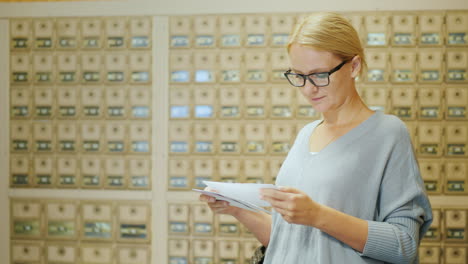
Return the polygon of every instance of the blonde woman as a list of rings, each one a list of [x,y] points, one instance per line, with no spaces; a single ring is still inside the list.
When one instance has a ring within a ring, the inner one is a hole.
[[[261,197],[272,204],[274,211],[272,216],[230,206],[225,202],[202,195],[199,200],[206,201],[214,212],[232,215],[248,228],[267,249],[264,263],[273,264],[312,263],[418,263],[418,248],[420,240],[432,221],[431,207],[425,192],[408,133],[403,122],[393,116],[369,109],[363,102],[356,90],[355,80],[366,66],[364,52],[356,31],[344,17],[333,13],[317,13],[306,18],[295,27],[288,48],[291,67],[285,74],[290,84],[300,90],[302,94],[318,112],[322,113],[323,119],[311,122],[300,131],[278,174],[276,183],[281,189],[262,189]]]

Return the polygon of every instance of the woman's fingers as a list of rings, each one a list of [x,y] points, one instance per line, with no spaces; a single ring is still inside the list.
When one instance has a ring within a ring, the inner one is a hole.
[[[205,202],[211,203],[216,202],[216,199],[213,197],[207,195],[201,194],[199,198],[200,201]]]

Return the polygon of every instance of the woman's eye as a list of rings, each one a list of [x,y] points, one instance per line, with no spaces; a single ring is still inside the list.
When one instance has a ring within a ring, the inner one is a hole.
[[[316,77],[314,78],[328,78],[328,73],[317,73],[313,75]]]

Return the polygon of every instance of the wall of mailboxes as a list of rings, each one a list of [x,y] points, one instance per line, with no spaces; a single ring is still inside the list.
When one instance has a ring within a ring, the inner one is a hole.
[[[150,190],[152,164],[151,131],[155,126],[151,112],[152,106],[151,49],[159,43],[151,43],[151,19],[147,17],[108,18],[89,18],[11,19],[11,123],[11,165],[10,188],[76,188]],[[242,15],[219,16],[172,16],[169,20],[169,39],[160,39],[169,43],[169,68],[165,74],[169,74],[169,116],[167,160],[167,193],[203,187],[202,180],[215,180],[237,182],[274,182],[277,172],[299,129],[305,124],[320,117],[301,96],[299,92],[288,85],[282,74],[288,67],[288,58],[284,46],[291,28],[305,14],[278,14]],[[358,81],[358,89],[369,106],[400,117],[407,124],[420,165],[427,192],[432,196],[468,196],[466,185],[468,178],[468,115],[468,11],[406,12],[344,12],[357,29],[366,48],[368,68]],[[151,213],[146,202],[114,203],[110,201],[72,201],[12,199],[12,239],[11,250],[13,263],[28,262],[88,263],[93,259],[94,263],[145,263],[158,258],[149,253]],[[192,201],[168,201],[168,263],[245,263],[258,244],[249,232],[229,216],[214,216],[205,205]],[[421,263],[468,263],[467,206],[434,207],[435,219],[420,248]]]

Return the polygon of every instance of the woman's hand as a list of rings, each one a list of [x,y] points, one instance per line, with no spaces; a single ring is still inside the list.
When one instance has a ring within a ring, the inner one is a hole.
[[[225,201],[217,200],[214,197],[203,194],[201,194],[199,198],[200,201],[204,202],[208,203],[207,204],[214,213],[221,214],[235,215],[241,208],[236,207],[232,206],[229,205],[229,202]],[[217,192],[216,190],[211,189],[207,187],[208,188],[205,188],[206,191]]]
[[[275,211],[282,215],[283,219],[289,223],[315,226],[319,216],[320,215],[321,205],[315,202],[305,193],[297,189],[290,187],[279,187],[279,189],[262,189],[260,192],[262,199],[270,203]]]

